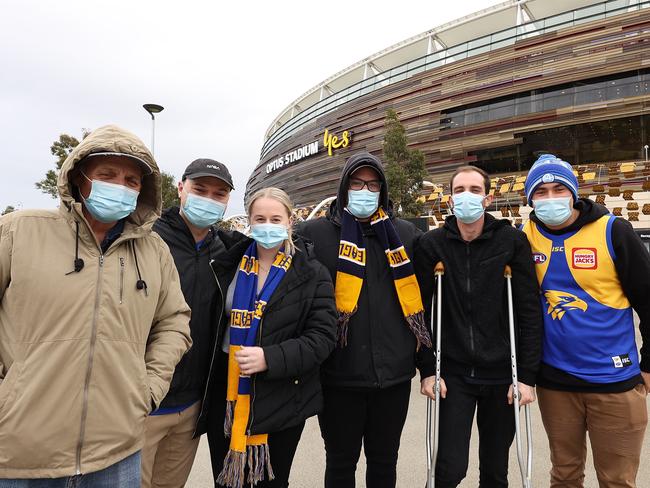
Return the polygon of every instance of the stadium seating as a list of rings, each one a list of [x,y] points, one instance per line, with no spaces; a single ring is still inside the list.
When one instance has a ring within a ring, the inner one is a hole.
[[[580,184],[580,197],[593,199],[596,203],[606,206],[613,214],[629,220],[635,228],[650,228],[650,162],[625,161],[621,162],[604,162],[581,164],[573,167]],[[493,204],[487,211],[498,218],[507,218],[517,226],[526,221],[532,209],[528,205],[524,189],[526,172],[492,175],[490,193],[493,198]],[[424,188],[421,197],[430,228],[441,227],[446,217],[452,213],[449,203],[450,194],[448,173],[441,173],[436,180],[436,175],[430,175],[429,179],[433,184]],[[299,221],[307,218],[314,206],[295,209],[295,219]],[[327,210],[327,206],[318,212],[318,216],[324,216]]]

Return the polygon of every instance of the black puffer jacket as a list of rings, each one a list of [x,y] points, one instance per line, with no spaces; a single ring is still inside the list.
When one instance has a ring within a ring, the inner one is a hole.
[[[268,368],[266,372],[252,376],[251,410],[248,429],[250,435],[275,432],[294,426],[319,412],[323,405],[319,368],[322,362],[329,356],[335,345],[336,319],[333,286],[326,269],[314,258],[312,245],[296,239],[297,249],[290,268],[268,301],[258,333],[258,343],[263,349]]]
[[[416,341],[404,318],[394,285],[392,274],[382,245],[369,224],[362,225],[367,253],[366,273],[358,302],[358,309],[349,322],[347,347],[337,347],[321,368],[323,383],[329,386],[359,388],[386,388],[409,380],[414,376],[416,365],[423,378],[434,374],[434,362],[431,349],[422,346],[416,354]],[[314,243],[317,258],[326,266],[334,282],[336,277],[341,226],[340,207],[347,205],[347,192],[349,175],[362,166],[370,166],[377,171],[384,183],[380,196],[380,205],[391,214],[383,168],[379,160],[367,153],[351,157],[344,168],[337,199],[331,204],[326,217],[301,223],[295,231]],[[410,258],[414,257],[414,250],[421,233],[412,223],[396,218],[390,218]]]
[[[197,250],[193,236],[179,213],[179,207],[172,207],[164,211],[153,227],[168,245],[179,273],[181,286],[185,299],[192,311],[190,324],[193,346],[176,367],[169,392],[163,401],[161,407],[181,406],[205,398],[208,379],[213,373],[213,358],[216,344],[221,342],[224,331],[223,303],[225,291],[250,241],[245,235],[237,232],[227,232],[211,228],[201,248]],[[205,432],[204,418],[207,405],[204,401],[199,419],[198,433]],[[218,263],[212,270],[210,266],[211,262]]]
[[[429,322],[432,296],[434,289],[434,267],[440,260],[445,266],[442,290],[442,378],[446,374],[456,374],[483,379],[510,379],[510,353],[506,285],[504,275],[505,265],[511,266],[516,329],[518,340],[518,373],[520,381],[533,387],[540,362],[543,325],[536,277],[529,245],[525,235],[511,226],[508,220],[498,220],[486,213],[482,234],[470,242],[462,240],[455,216],[447,217],[444,227],[427,232],[421,239],[414,260]]]

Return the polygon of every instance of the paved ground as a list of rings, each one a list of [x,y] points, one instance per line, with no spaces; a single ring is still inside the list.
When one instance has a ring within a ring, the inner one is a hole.
[[[419,392],[419,380],[413,379],[409,412],[403,433],[398,462],[397,488],[420,488],[425,486],[426,474],[425,428],[426,424],[426,400]],[[325,460],[325,454],[317,420],[313,418],[308,421],[302,436],[292,468],[290,483],[291,488],[322,488]],[[548,487],[550,466],[548,446],[537,403],[532,406],[533,441],[534,449],[533,486],[537,488]],[[204,435],[201,441],[193,469],[187,485],[190,488],[209,488],[213,487],[208,446]],[[478,486],[478,447],[476,430],[474,430],[471,444],[470,465],[466,479],[461,483],[460,488],[474,488]],[[650,433],[646,432],[637,482],[637,488],[650,488],[650,463],[644,461],[650,453]],[[517,457],[513,442],[510,457],[509,477],[510,485],[514,488],[521,486]],[[585,488],[598,488],[591,457],[589,452],[586,468]],[[357,488],[365,488],[365,463],[362,455],[357,470]],[[637,344],[642,344],[638,330],[638,318],[635,314],[636,336]]]
[[[419,393],[419,384],[414,381],[412,391],[409,415],[404,430],[398,465],[398,488],[424,487],[426,478],[426,463],[424,438],[425,420],[425,400]],[[290,484],[291,488],[317,488],[322,486],[325,459],[323,445],[316,419],[310,419],[303,434],[293,466]],[[534,456],[533,487],[546,487],[550,484],[548,472],[550,468],[548,446],[536,403],[533,407]],[[212,487],[212,481],[209,456],[205,436],[201,442],[198,454],[187,486],[194,488]],[[470,467],[467,477],[460,486],[464,488],[475,488],[478,483],[477,450],[476,434],[472,440]],[[650,487],[650,463],[642,463],[637,481],[638,488]],[[516,454],[513,447],[510,459],[510,482],[513,487],[520,486]],[[587,462],[586,488],[594,488],[598,487],[590,457]],[[365,467],[362,459],[357,470],[357,488],[365,487],[364,477]],[[650,434],[646,436],[642,459],[646,459],[650,452]]]

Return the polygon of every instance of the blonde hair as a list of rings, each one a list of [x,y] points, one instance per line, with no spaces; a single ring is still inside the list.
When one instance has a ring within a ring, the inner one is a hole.
[[[246,210],[248,218],[250,219],[253,205],[259,198],[270,198],[279,202],[284,206],[290,221],[288,228],[288,237],[285,241],[284,245],[285,251],[290,255],[294,255],[296,248],[292,238],[292,225],[293,205],[289,196],[285,191],[276,187],[267,187],[255,192],[248,202]]]

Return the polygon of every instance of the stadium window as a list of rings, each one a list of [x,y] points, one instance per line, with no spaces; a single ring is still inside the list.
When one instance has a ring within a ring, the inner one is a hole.
[[[513,117],[515,112],[515,108],[514,107],[515,103],[513,99],[508,99],[498,102],[490,103],[489,108],[489,120],[496,120]]]
[[[574,91],[573,87],[563,87],[563,88],[545,92],[543,95],[543,110],[545,111],[573,105]]]

